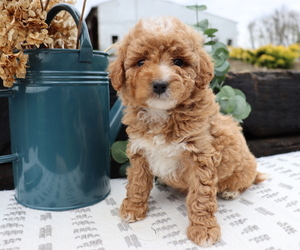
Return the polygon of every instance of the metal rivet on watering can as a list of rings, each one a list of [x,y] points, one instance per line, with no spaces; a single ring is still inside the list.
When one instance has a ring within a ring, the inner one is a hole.
[[[45,210],[66,210],[91,205],[104,199],[110,193],[110,148],[111,140],[114,140],[121,124],[122,108],[119,100],[109,112],[109,86],[108,75],[105,71],[108,64],[108,54],[101,52],[93,51],[88,34],[87,26],[83,22],[81,37],[82,49],[35,49],[24,51],[29,57],[26,78],[17,80],[12,89],[1,91],[0,96],[9,96],[9,106],[11,133],[12,155],[0,156],[0,163],[13,161],[13,171],[15,187],[15,196],[18,202],[28,207]],[[58,4],[49,11],[47,20],[48,24],[61,10],[69,11],[78,25],[79,14],[73,6],[68,4]]]

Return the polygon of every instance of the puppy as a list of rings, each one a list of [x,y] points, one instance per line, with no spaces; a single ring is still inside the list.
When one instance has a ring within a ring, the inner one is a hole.
[[[220,239],[220,228],[214,215],[217,210],[217,204],[216,195],[228,199],[234,199],[254,183],[259,183],[265,179],[265,175],[257,172],[255,158],[250,152],[241,131],[241,127],[230,116],[222,115],[219,111],[219,106],[215,101],[215,96],[209,86],[214,73],[212,60],[202,47],[203,39],[197,32],[176,18],[172,17],[161,17],[144,19],[140,20],[121,42],[116,60],[109,65],[110,77],[114,88],[118,93],[125,107],[123,121],[127,128],[129,139],[127,153],[130,160],[130,166],[127,172],[128,177],[127,196],[120,207],[120,215],[126,222],[132,222],[144,219],[147,212],[149,195],[153,185],[153,177],[157,176],[165,183],[187,193],[186,203],[188,212],[189,224],[187,231],[188,238],[201,246],[208,247]]]

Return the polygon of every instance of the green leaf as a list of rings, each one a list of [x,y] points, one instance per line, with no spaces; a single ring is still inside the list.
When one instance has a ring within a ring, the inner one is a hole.
[[[211,54],[213,59],[214,59],[215,63],[215,67],[220,67],[229,57],[229,52],[227,47],[224,43],[218,42],[217,42],[212,46],[212,50]]]
[[[226,54],[222,53],[218,54],[220,55],[215,55],[211,57],[214,59],[214,66],[217,68],[222,66],[227,59],[227,58]]]
[[[247,102],[246,110],[244,112],[244,116],[240,119],[246,119],[250,114],[252,110],[251,105]]]
[[[223,97],[219,99],[220,111],[225,114],[230,114],[234,111],[236,107],[236,103],[234,97],[226,98],[228,97]]]
[[[251,107],[250,106],[245,100],[242,96],[238,95],[236,97],[235,95],[236,107],[232,114],[235,118],[240,119],[244,119],[248,117],[251,111]]]
[[[116,141],[118,142],[114,142],[111,148],[111,153],[114,160],[119,163],[125,163],[128,159],[126,152],[126,148],[128,143],[128,141]]]
[[[207,9],[206,5],[199,5],[198,4],[194,5],[187,6],[185,7],[191,10],[202,11],[203,11]]]
[[[220,88],[219,81],[218,77],[214,77],[210,83],[210,88],[214,90],[216,89],[219,90]]]
[[[246,108],[246,102],[244,98],[238,95],[236,96],[235,97],[235,101],[237,105],[236,109],[233,112],[234,115],[236,115],[236,117],[240,117],[238,116],[243,113]]]
[[[209,23],[207,19],[205,19],[201,21],[196,24],[195,27],[196,27],[202,31],[205,31],[208,27]]]
[[[220,91],[217,95],[216,101],[220,104],[220,108],[221,112],[227,114],[231,113],[235,110],[236,106],[235,93],[233,88],[227,85],[225,86],[223,86]]]
[[[245,95],[242,91],[238,89],[234,89],[236,95],[240,95],[241,96],[246,100],[246,96]]]
[[[215,67],[214,72],[215,76],[220,77],[225,75],[228,71],[230,67],[230,64],[226,61],[219,67]]]
[[[212,46],[217,42],[213,41],[209,41],[209,42],[204,43],[204,45],[212,45]]]
[[[227,47],[224,43],[220,42],[216,42],[212,49],[212,53],[215,53],[213,52],[219,48],[223,48],[227,50],[229,49]]]
[[[214,77],[210,83],[210,86],[213,90],[216,95],[221,89],[223,85],[224,81],[224,80],[226,77],[224,76],[220,77],[214,76]]]
[[[211,28],[212,29],[206,29],[203,33],[209,37],[215,37],[214,34],[215,33],[219,30],[215,29]]]
[[[127,169],[130,164],[129,160],[128,162],[125,163],[121,165],[120,170],[119,168],[119,172],[120,176],[125,177],[127,176]]]
[[[212,51],[212,57],[214,61],[215,67],[219,67],[228,59],[229,55],[229,51],[226,49],[222,47],[218,47],[220,48],[214,49]]]
[[[235,95],[234,89],[231,87],[227,85],[226,85],[222,87],[219,93],[220,96],[223,97],[234,97]]]
[[[223,75],[219,77],[218,78],[219,83],[221,83],[226,79],[226,75]]]

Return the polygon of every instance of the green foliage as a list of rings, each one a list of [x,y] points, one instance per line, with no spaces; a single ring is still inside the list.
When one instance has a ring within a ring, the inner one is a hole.
[[[126,170],[129,165],[129,160],[126,153],[126,148],[128,143],[128,139],[127,141],[118,141],[114,142],[111,148],[111,155],[114,160],[118,163],[122,164],[119,170],[120,177],[121,176],[126,176]]]
[[[192,26],[201,32],[210,40],[203,45],[211,46],[211,56],[214,62],[214,77],[211,82],[210,86],[214,91],[216,95],[216,100],[220,106],[220,111],[224,114],[229,114],[239,122],[242,123],[244,119],[248,117],[251,111],[250,105],[246,102],[246,98],[244,94],[240,90],[234,89],[229,86],[223,86],[226,75],[230,67],[230,65],[227,60],[229,57],[229,51],[227,47],[224,43],[214,41],[213,38],[216,37],[217,29],[209,27],[209,23],[207,19],[200,21],[198,19],[198,11],[202,11],[207,9],[205,5],[198,6],[197,4],[193,6],[187,6],[187,8],[196,11],[196,24]]]
[[[127,168],[128,168],[130,164],[129,159],[123,164],[122,164],[119,170],[119,172],[120,176],[124,177],[127,176]]]
[[[193,25],[195,28],[201,30],[199,31],[203,31],[207,29],[208,29],[208,27],[209,23],[207,19],[205,19],[199,22],[196,23],[198,24]]]
[[[186,6],[188,9],[198,11],[203,11],[207,9],[207,6],[205,5],[196,5],[198,4],[191,6]]]
[[[246,102],[246,100],[245,96],[243,92],[237,89],[235,89],[229,86],[223,86],[216,96],[216,100],[220,105],[221,108],[220,111],[225,114],[231,114],[237,121],[242,122],[242,120],[246,118],[250,114],[251,110],[251,109],[250,105]]]
[[[250,50],[239,48],[230,48],[230,58],[243,61],[247,63],[250,63],[256,66],[263,67],[270,69],[278,69],[276,68],[284,69],[288,69],[292,68],[295,62],[296,58],[299,58],[300,54],[300,44],[294,44],[287,47],[281,45],[277,46],[273,45],[269,45],[263,46],[255,50]]]
[[[203,33],[209,37],[211,38],[215,37],[214,33],[215,33],[219,30],[215,29],[206,29],[206,31],[205,29]]]
[[[111,148],[111,150],[112,156],[116,162],[120,163],[124,163],[128,160],[126,152],[126,148],[128,143],[128,141],[116,141],[118,142],[114,142]]]

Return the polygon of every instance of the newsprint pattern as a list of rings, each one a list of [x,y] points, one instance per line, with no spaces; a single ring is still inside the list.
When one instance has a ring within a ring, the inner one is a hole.
[[[171,249],[194,250],[202,249],[186,238],[185,230],[188,225],[187,210],[185,204],[185,196],[166,186],[156,185],[151,194],[148,216],[145,220],[130,224],[121,221],[118,215],[118,210],[122,200],[125,196],[126,179],[116,179],[111,181],[112,192],[107,199],[95,205],[71,211],[59,212],[39,211],[26,208],[16,203],[13,196],[14,191],[6,191],[0,192],[0,250],[62,250],[91,249],[95,250],[154,249]],[[241,196],[233,201],[218,200],[219,208],[217,217],[222,229],[222,240],[208,249],[253,250],[293,250],[300,249],[300,151],[287,154],[258,158],[259,171],[271,174],[268,181],[252,187]]]

